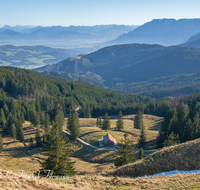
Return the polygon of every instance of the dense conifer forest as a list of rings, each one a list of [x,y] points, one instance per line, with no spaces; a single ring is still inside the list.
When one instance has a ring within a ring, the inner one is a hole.
[[[143,113],[156,115],[165,117],[157,142],[157,147],[161,147],[163,146],[172,139],[177,142],[183,142],[200,137],[199,117],[200,109],[200,94],[181,96],[177,98],[163,98],[158,100],[147,97],[136,95],[126,95],[98,87],[94,86],[87,82],[73,81],[69,81],[65,79],[35,72],[33,71],[9,67],[0,67],[0,104],[1,124],[3,127],[5,133],[18,139],[23,143],[22,124],[25,120],[30,121],[36,128],[39,124],[43,126],[46,132],[48,132],[51,121],[57,121],[60,127],[62,126],[64,119],[64,115],[68,114],[77,108],[79,108],[79,117],[88,117],[88,113],[92,117],[101,117],[107,113],[110,115],[117,115],[121,111],[123,115],[130,114],[134,114],[139,110]]]

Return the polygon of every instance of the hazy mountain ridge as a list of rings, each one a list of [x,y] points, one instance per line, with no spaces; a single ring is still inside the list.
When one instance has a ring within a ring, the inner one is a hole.
[[[120,35],[124,33],[126,33],[133,30],[134,29],[138,27],[136,26],[118,25],[98,25],[94,26],[71,26],[67,27],[61,26],[56,26],[44,27],[40,26],[34,27],[18,26],[14,27],[6,26],[0,28],[0,42],[2,45],[7,43],[8,44],[29,44],[29,45],[34,43],[35,42],[31,40],[47,40],[48,43],[50,43],[49,40],[66,40],[65,44],[66,43],[76,44],[76,47],[81,44],[85,44],[92,43],[92,44],[105,42],[116,38]],[[58,41],[54,42],[54,45],[65,43],[60,41]],[[41,43],[45,44],[45,42],[40,41],[36,43],[42,44]],[[80,40],[80,42],[77,41]],[[22,41],[19,40],[24,40]]]
[[[128,33],[120,36],[115,40],[111,42],[114,43],[147,43],[152,44],[171,45],[177,45],[186,42],[190,37],[195,35],[199,33],[200,31],[200,19],[182,19],[178,20],[172,19],[153,19],[155,20],[150,21],[139,27],[133,31],[131,31]]]

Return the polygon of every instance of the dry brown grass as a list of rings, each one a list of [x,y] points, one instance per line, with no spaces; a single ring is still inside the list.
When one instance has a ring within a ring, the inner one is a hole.
[[[164,148],[158,151],[151,154],[147,157],[146,158],[131,164],[126,165],[114,170],[111,172],[107,172],[107,175],[124,176],[129,176],[134,177],[141,176],[150,175],[158,173],[165,171],[169,171],[177,169],[178,170],[189,170],[200,169],[200,139],[195,139],[197,140],[190,141],[182,144]]]
[[[152,190],[161,189],[192,189],[194,188],[199,189],[200,174],[185,174],[181,175],[165,176],[153,177],[149,178],[135,179],[115,177],[104,177],[100,175],[88,175],[76,176],[64,179],[49,179],[43,178],[45,179],[29,178],[23,175],[21,178],[20,174],[12,173],[12,177],[5,177],[7,172],[8,171],[3,171],[1,175],[0,182],[0,189],[4,190],[19,189],[23,190],[26,189],[32,190],[37,189],[43,189],[47,190],[54,189],[79,189],[83,190],[98,189],[104,190],[105,189],[111,189],[115,190],[120,189],[128,190],[141,189],[148,189]]]

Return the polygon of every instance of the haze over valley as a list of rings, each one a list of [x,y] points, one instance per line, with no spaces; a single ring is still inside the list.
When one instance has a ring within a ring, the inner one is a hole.
[[[76,0],[72,1],[64,0],[55,1],[51,0],[36,1],[10,0],[1,2],[0,12],[0,77],[0,189],[81,189],[94,190],[103,189],[199,189],[200,173],[200,36],[200,26],[199,1],[175,0],[162,1],[152,0],[123,0],[94,0]]]

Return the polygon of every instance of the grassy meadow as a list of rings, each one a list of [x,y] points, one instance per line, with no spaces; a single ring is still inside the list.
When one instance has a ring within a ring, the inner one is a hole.
[[[4,151],[0,155],[0,169],[1,173],[0,184],[0,189],[85,189],[151,189],[199,189],[200,174],[180,174],[173,176],[162,176],[147,178],[142,178],[134,179],[135,177],[148,175],[176,169],[181,170],[188,170],[199,169],[200,163],[200,158],[199,154],[200,148],[200,139],[169,147],[166,147],[146,156],[145,158],[134,163],[117,168],[115,168],[112,161],[114,157],[115,151],[110,151],[94,149],[85,145],[78,141],[72,141],[70,146],[73,156],[71,160],[75,162],[74,166],[77,171],[77,175],[61,179],[39,179],[35,177],[28,177],[40,169],[40,165],[39,161],[45,160],[45,156],[41,156],[39,147],[29,147],[29,141],[30,137],[34,138],[36,130],[29,122],[25,122],[23,126],[25,142],[24,144],[10,137],[3,135],[3,141]],[[115,127],[117,119],[114,116],[111,120],[111,130],[104,131],[96,125],[96,118],[80,118],[81,132],[80,138],[98,147],[98,140],[102,138],[106,133],[110,133],[119,142],[125,132],[129,132],[129,137],[133,139],[136,145],[139,137],[139,130],[135,129],[133,120],[136,115],[130,115],[128,116],[124,116],[124,127],[123,131],[115,131]],[[147,148],[153,148],[155,144],[155,140],[163,118],[150,115],[144,115],[143,118],[146,130],[147,130]],[[66,128],[67,117],[66,117],[63,128]],[[44,133],[43,129],[40,129],[40,135]],[[9,173],[13,177],[4,177]],[[21,175],[20,170],[24,170],[24,175]]]

